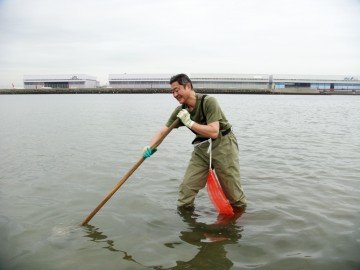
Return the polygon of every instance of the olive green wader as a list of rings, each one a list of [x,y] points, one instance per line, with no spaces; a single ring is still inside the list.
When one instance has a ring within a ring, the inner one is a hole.
[[[224,136],[220,134],[218,138],[212,141],[212,164],[216,172],[220,184],[225,195],[233,207],[246,207],[246,198],[241,186],[240,179],[239,150],[237,140],[232,131]],[[193,153],[180,188],[178,202],[178,207],[193,207],[195,198],[200,189],[204,188],[206,184],[209,168],[210,155],[208,152],[210,142],[195,144]]]

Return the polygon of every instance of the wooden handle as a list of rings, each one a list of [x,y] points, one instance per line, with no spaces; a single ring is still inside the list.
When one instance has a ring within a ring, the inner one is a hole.
[[[89,215],[81,224],[82,225],[86,225],[96,214],[105,204],[113,195],[123,184],[136,170],[143,162],[146,159],[142,156],[133,166],[123,177],[118,183],[112,190],[101,202]],[[152,150],[158,147],[162,142],[165,138],[172,130],[174,128],[178,125],[180,119],[176,119],[166,131],[162,135],[151,147]]]

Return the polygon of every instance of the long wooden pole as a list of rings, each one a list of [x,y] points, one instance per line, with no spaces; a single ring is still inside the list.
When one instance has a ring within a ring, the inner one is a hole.
[[[123,184],[136,170],[142,163],[145,159],[146,158],[142,157],[133,166],[123,177],[113,189],[101,202],[87,217],[81,224],[82,225],[86,225],[96,214],[105,204],[112,196]],[[165,138],[172,130],[174,128],[178,125],[180,119],[176,119],[166,131],[162,135],[151,147],[152,150],[158,147],[162,142]]]

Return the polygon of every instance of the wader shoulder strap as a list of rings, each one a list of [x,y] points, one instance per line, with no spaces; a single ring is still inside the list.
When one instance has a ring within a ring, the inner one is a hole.
[[[207,95],[203,95],[201,99],[201,105],[200,103],[202,114],[202,118],[201,122],[205,124],[207,124],[207,121],[206,116],[204,110],[204,100]]]
[[[200,124],[206,125],[207,123],[206,114],[205,116],[204,107],[204,100],[207,95],[203,95],[201,98],[200,106],[201,108],[202,117],[200,121]],[[194,131],[190,129],[195,135],[199,134]]]

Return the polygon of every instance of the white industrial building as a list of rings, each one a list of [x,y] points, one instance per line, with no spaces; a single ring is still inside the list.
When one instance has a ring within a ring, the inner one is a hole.
[[[264,89],[268,88],[269,82],[269,75],[260,74],[258,75],[236,74],[218,74],[196,73],[186,74],[191,78],[194,88],[221,89]],[[148,89],[157,88],[169,88],[169,84],[170,78],[175,74],[109,74],[109,86],[113,88],[144,88]]]
[[[194,88],[219,89],[265,89],[269,88],[269,74],[238,74],[206,73],[194,73],[189,75],[193,83]]]
[[[308,89],[324,91],[330,91],[334,90],[341,91],[350,91],[348,90],[360,91],[360,76],[350,76],[310,75],[278,74],[238,74],[190,73],[188,75],[191,79],[195,89],[269,89],[285,89],[287,88]],[[139,88],[148,89],[157,88],[155,89],[169,88],[169,79],[175,74],[111,74],[109,77],[109,86],[112,88],[119,88],[134,89]]]
[[[129,89],[136,88],[145,88],[149,89],[156,88],[169,88],[169,80],[173,74],[128,74],[109,74],[109,86],[113,88],[125,88]]]
[[[54,89],[59,88],[66,89],[89,88],[96,88],[99,86],[99,82],[96,79],[96,77],[84,74],[65,74],[61,75],[24,75],[24,89]]]

